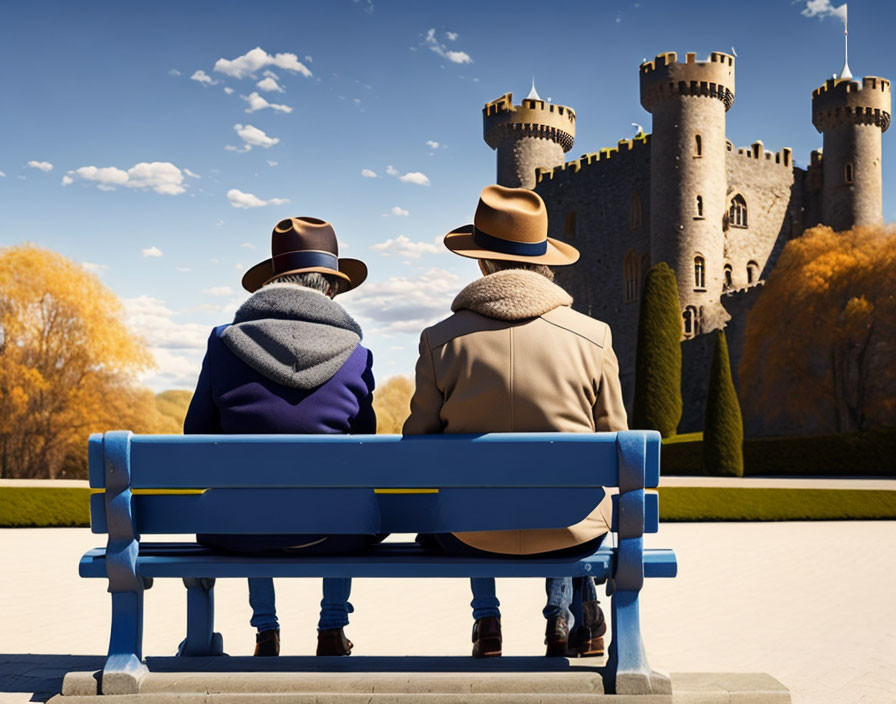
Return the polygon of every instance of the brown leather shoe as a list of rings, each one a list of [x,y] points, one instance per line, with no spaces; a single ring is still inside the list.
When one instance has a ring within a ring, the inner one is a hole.
[[[318,640],[316,656],[349,656],[354,645],[345,635],[342,628],[335,628],[333,629],[318,630]]]
[[[280,646],[279,630],[275,629],[271,629],[262,631],[256,634],[256,643],[254,656],[279,656]]]
[[[567,657],[569,631],[566,619],[558,616],[550,618],[547,623],[545,636],[546,652],[546,657]]]
[[[472,653],[473,658],[499,657],[502,653],[502,639],[500,617],[486,617],[476,620],[473,631],[472,639],[474,643]]]
[[[584,624],[576,625],[569,637],[569,647],[570,655],[581,657],[596,657],[604,655],[605,649],[603,637],[607,629],[605,618],[597,600],[583,602],[583,616]]]

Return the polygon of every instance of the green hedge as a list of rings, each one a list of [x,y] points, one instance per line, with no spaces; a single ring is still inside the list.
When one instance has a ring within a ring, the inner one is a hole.
[[[81,527],[89,525],[89,489],[76,487],[0,487],[0,527]]]
[[[774,438],[746,439],[743,446],[744,458],[744,476],[770,476],[781,475],[804,476],[896,476],[896,428],[858,433],[792,438]],[[692,434],[694,439],[687,441],[671,438],[662,445],[661,474],[669,476],[702,475],[702,441],[699,434]]]

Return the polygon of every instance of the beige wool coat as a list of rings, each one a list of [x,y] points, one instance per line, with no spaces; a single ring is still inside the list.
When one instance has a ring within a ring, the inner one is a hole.
[[[453,316],[422,331],[416,372],[416,389],[411,402],[411,413],[402,430],[405,435],[449,433],[530,432],[550,431],[567,432],[619,431],[628,428],[609,325],[570,309],[572,299],[564,290],[536,272],[507,269],[478,279],[461,291],[452,305]],[[456,533],[456,537],[472,547],[496,553],[526,555],[572,547],[607,533],[610,525],[610,499],[606,496],[590,515],[571,527],[558,529],[490,531]]]

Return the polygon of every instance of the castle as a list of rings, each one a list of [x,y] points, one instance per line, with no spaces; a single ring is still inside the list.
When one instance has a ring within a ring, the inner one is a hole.
[[[652,131],[570,161],[564,157],[575,141],[576,114],[574,109],[542,100],[534,90],[517,106],[509,93],[483,106],[484,139],[497,153],[497,184],[534,189],[548,205],[550,235],[576,246],[582,254],[578,264],[557,270],[558,282],[573,295],[577,309],[611,324],[627,408],[632,409],[639,302],[643,279],[650,265],[665,260],[677,276],[682,318],[683,357],[682,384],[684,411],[679,432],[701,430],[712,348],[710,332],[725,326],[735,381],[741,354],[746,314],[787,241],[818,223],[840,230],[882,222],[881,137],[890,124],[891,82],[875,76],[854,81],[847,67],[812,92],[812,123],[823,136],[823,149],[812,152],[808,168],[795,167],[789,147],[770,153],[759,140],[746,148],[736,148],[726,137],[726,114],[735,101],[735,57],[716,51],[704,62],[687,52],[683,62],[671,51],[639,66],[641,104],[652,116]],[[763,419],[744,417],[748,435],[806,431],[803,428],[765,427]]]

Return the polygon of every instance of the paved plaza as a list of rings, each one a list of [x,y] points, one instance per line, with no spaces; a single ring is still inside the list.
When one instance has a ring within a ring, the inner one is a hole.
[[[641,599],[643,630],[651,665],[667,672],[766,672],[790,687],[795,704],[895,703],[896,699],[896,522],[809,522],[805,523],[713,523],[663,524],[659,534],[646,537],[648,547],[674,547],[680,561],[678,578],[648,580]],[[86,549],[104,544],[104,536],[92,536],[87,529],[1,529],[0,534],[0,703],[42,700],[35,693],[52,694],[60,670],[88,670],[96,667],[107,647],[110,608],[104,580],[79,579],[76,562]],[[355,655],[469,656],[470,647],[470,594],[464,580],[355,580],[351,601],[356,609],[347,632],[356,645]],[[534,656],[542,654],[544,589],[540,580],[498,580],[503,615],[505,655]],[[284,655],[312,654],[321,580],[278,580],[277,585]],[[159,580],[146,595],[145,655],[171,655],[184,635],[185,591],[177,580]],[[224,634],[225,651],[233,655],[250,655],[254,641],[248,622],[247,588],[244,580],[219,580],[216,591],[217,629]]]

